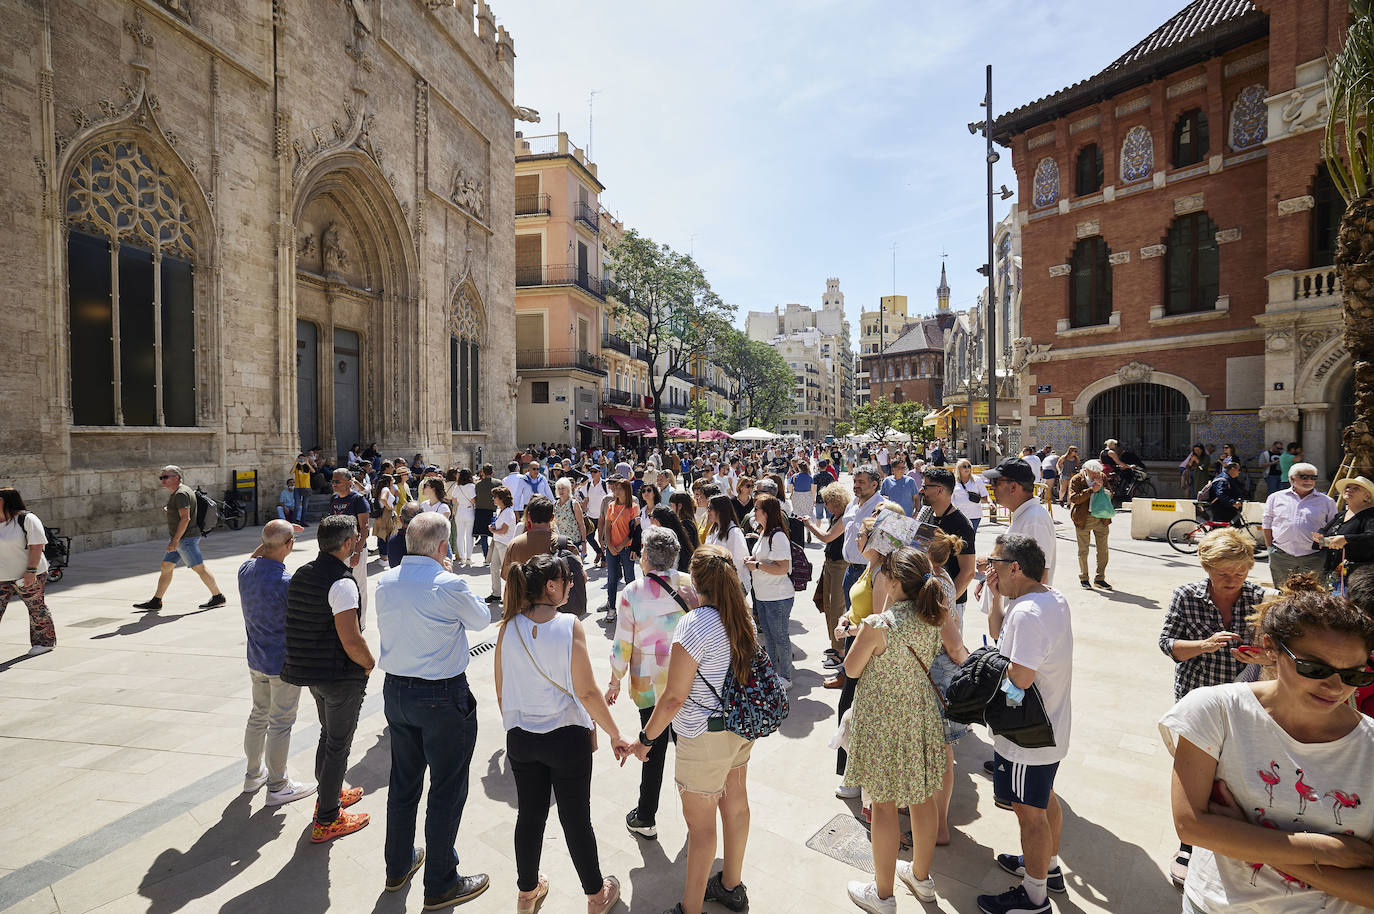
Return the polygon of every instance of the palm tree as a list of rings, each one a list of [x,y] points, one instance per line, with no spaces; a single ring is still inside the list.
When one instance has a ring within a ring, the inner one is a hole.
[[[1342,284],[1344,340],[1354,362],[1355,421],[1343,431],[1343,446],[1354,462],[1350,474],[1374,472],[1374,174],[1371,170],[1374,160],[1374,100],[1374,0],[1350,0],[1352,20],[1343,46],[1338,54],[1328,54],[1327,94],[1328,114],[1323,151],[1329,173],[1347,205],[1340,224],[1335,267]]]

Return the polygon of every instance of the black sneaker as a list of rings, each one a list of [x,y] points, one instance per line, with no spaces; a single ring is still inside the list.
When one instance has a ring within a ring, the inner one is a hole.
[[[213,595],[208,601],[199,605],[199,609],[210,609],[225,605],[228,601],[222,593]]]
[[[1091,590],[1092,588],[1088,580],[1086,579],[1080,579],[1080,585],[1083,589],[1087,589]]]
[[[627,829],[632,833],[648,839],[657,839],[657,834],[656,824],[640,819],[637,807],[628,813],[625,820]]]
[[[1024,855],[1004,854],[997,854],[996,861],[1003,870],[1012,875],[1025,878]],[[1066,893],[1066,887],[1062,866],[1058,866],[1048,871],[1046,887],[1048,891],[1058,893]]]
[[[1109,591],[1113,590],[1112,586],[1103,578],[1096,578],[1093,583],[1098,587]]]
[[[138,604],[133,604],[133,608],[145,610],[157,610],[162,608],[162,601],[159,597],[154,597],[149,600]]]
[[[748,906],[748,899],[745,885],[741,882],[733,889],[728,891],[724,888],[722,872],[717,871],[708,881],[705,893],[706,899],[716,901],[732,911],[744,911]]]
[[[438,910],[464,903],[482,894],[489,886],[489,878],[487,874],[478,874],[469,876],[459,877],[457,882],[453,888],[439,896],[425,898],[423,906],[424,911]]]

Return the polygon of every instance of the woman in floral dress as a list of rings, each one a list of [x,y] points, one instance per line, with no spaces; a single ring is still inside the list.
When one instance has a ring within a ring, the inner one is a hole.
[[[887,578],[886,608],[867,617],[845,659],[846,674],[858,678],[852,713],[845,785],[861,787],[869,797],[872,810],[872,847],[875,882],[849,882],[848,893],[855,904],[867,911],[887,910],[894,895],[894,875],[925,903],[937,898],[929,869],[939,825],[935,799],[942,784],[945,766],[945,746],[942,719],[934,689],[922,667],[929,669],[941,640],[941,627],[948,611],[945,591],[927,556],[916,548],[901,547],[885,558],[877,573]],[[909,806],[913,843],[912,862],[897,861],[900,838],[897,809]]]

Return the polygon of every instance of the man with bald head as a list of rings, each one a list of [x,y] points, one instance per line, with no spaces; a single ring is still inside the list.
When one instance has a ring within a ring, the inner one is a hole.
[[[293,551],[295,533],[303,528],[280,518],[265,524],[260,545],[238,571],[238,583],[247,636],[247,657],[252,687],[253,707],[246,726],[244,742],[247,767],[243,792],[251,794],[267,785],[267,806],[281,805],[316,793],[316,784],[292,781],[286,774],[291,732],[297,713],[300,687],[280,680],[286,649],[285,630],[289,576],[283,561]]]

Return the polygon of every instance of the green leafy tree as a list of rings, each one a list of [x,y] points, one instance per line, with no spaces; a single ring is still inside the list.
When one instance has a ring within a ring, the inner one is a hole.
[[[708,408],[705,401],[699,398],[691,404],[683,425],[686,428],[702,431],[712,429],[726,430],[730,420],[724,416]]]
[[[1329,104],[1323,151],[1329,174],[1347,204],[1340,223],[1334,265],[1342,284],[1344,341],[1354,363],[1355,419],[1343,433],[1344,450],[1353,463],[1349,475],[1374,473],[1374,0],[1351,0],[1351,22],[1340,52],[1328,55],[1327,94]]]
[[[892,427],[898,431],[909,435],[914,441],[921,438],[925,430],[922,423],[929,411],[928,406],[912,401],[908,401],[896,405],[897,415]]]
[[[851,410],[850,421],[855,434],[865,434],[884,435],[889,428],[895,428],[899,417],[898,406],[886,398],[878,398]]]
[[[712,289],[701,267],[688,255],[680,254],[667,245],[661,245],[631,229],[611,251],[611,263],[616,301],[612,310],[625,328],[623,335],[641,348],[650,366],[649,379],[656,428],[662,441],[665,437],[661,407],[670,377],[675,374],[686,377],[694,360],[707,356],[714,340],[722,334],[734,317],[734,306],[724,303]]]
[[[734,416],[741,427],[753,426],[768,428],[776,426],[783,416],[792,411],[793,404],[792,395],[795,379],[791,368],[777,351],[765,343],[750,339],[733,326],[723,330],[715,350],[717,360],[733,378],[735,386],[733,399],[737,406]]]
[[[834,433],[837,438],[843,438],[853,433],[853,428],[850,422],[841,420],[834,425]]]

